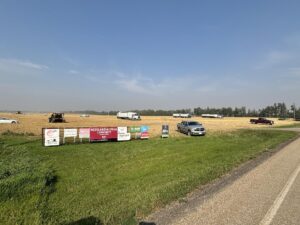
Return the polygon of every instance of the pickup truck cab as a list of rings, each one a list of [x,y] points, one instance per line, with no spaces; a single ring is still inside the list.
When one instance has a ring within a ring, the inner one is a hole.
[[[274,121],[266,119],[267,118],[260,117],[257,119],[250,119],[250,123],[255,124],[264,124],[273,125],[274,123]]]
[[[203,136],[206,134],[206,131],[202,124],[196,121],[182,121],[182,122],[177,124],[177,130],[182,133],[186,134],[190,136],[194,135]]]

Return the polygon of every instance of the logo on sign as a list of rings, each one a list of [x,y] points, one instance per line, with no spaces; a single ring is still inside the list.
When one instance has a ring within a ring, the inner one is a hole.
[[[44,132],[44,146],[58,146],[60,142],[59,133],[59,129],[45,129]]]

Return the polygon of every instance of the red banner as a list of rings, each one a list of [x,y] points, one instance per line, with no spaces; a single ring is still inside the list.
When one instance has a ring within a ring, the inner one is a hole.
[[[90,128],[90,141],[104,141],[113,140],[117,140],[118,136],[118,128],[116,127],[99,127],[97,128]]]

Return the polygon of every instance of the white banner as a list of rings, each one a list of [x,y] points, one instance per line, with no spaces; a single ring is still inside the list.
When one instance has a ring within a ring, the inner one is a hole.
[[[118,127],[118,134],[127,134],[127,127]]]
[[[60,135],[59,129],[44,129],[44,145],[47,146],[59,146],[60,141],[60,137],[59,133]]]
[[[67,137],[77,137],[77,129],[64,129],[64,135],[65,139]]]
[[[79,131],[79,138],[82,138],[80,139],[84,138],[88,138],[89,140],[90,136],[90,128],[80,128]]]
[[[129,141],[131,138],[131,134],[129,133],[118,133],[118,139],[116,140],[121,141]]]

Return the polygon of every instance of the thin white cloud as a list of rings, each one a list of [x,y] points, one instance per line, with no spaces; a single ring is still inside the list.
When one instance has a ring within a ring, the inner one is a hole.
[[[132,93],[145,94],[150,95],[154,95],[158,94],[157,85],[155,85],[151,79],[139,78],[134,78],[124,77],[120,79],[115,82],[122,88]]]
[[[210,83],[207,79],[207,76],[196,76],[198,75],[190,76],[184,76],[175,78],[169,77],[161,79],[154,80],[148,77],[139,74],[135,76],[127,76],[122,73],[118,73],[117,79],[115,82],[120,88],[129,92],[132,93],[142,94],[151,96],[159,96],[178,95],[206,93],[211,92],[215,92],[221,84],[215,81]]]
[[[15,63],[17,63],[22,66],[34,69],[41,70],[49,69],[49,67],[44,65],[32,63],[33,62],[26,61],[22,62],[24,61],[18,61]]]
[[[36,70],[45,70],[49,69],[49,67],[45,65],[34,63],[30,61],[26,60],[12,59],[0,58],[0,70],[4,71],[8,71],[12,72],[14,71],[18,72],[22,70],[23,67],[23,69]]]

